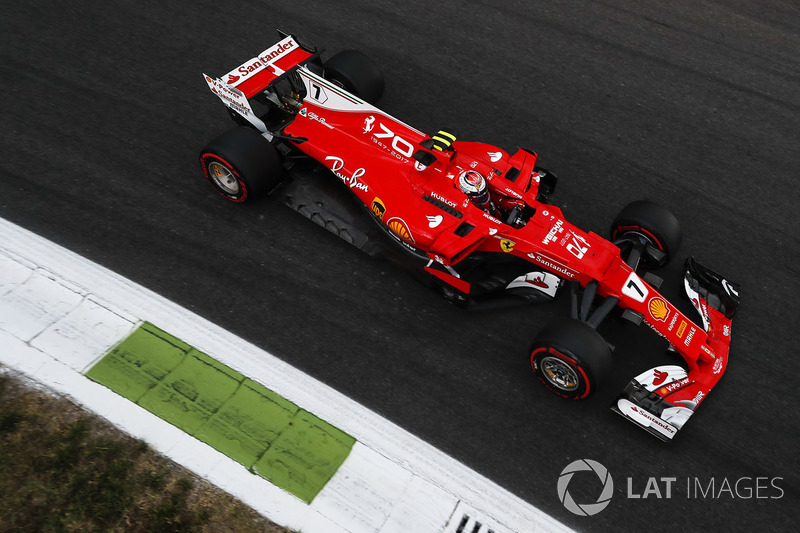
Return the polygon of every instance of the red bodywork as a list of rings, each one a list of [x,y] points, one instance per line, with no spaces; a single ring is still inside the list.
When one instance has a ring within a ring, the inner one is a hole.
[[[292,67],[305,88],[294,117],[279,133],[286,138],[298,140],[292,145],[331,170],[394,236],[431,258],[426,271],[468,296],[471,286],[458,275],[459,263],[472,252],[511,254],[530,262],[532,269],[547,271],[565,280],[575,280],[583,286],[596,280],[598,297],[617,297],[619,307],[635,311],[684,358],[688,367],[688,379],[669,382],[654,392],[673,404],[682,401],[699,403],[720,378],[727,364],[731,321],[718,311],[698,302],[708,315],[709,331],[688,318],[624,262],[616,245],[594,233],[585,232],[566,221],[560,209],[537,201],[539,182],[534,169],[538,155],[520,148],[514,155],[489,144],[455,141],[451,151],[442,151],[425,144],[431,137],[388,115],[299,64],[312,56],[312,51],[301,48],[289,37],[221,79],[252,98]],[[474,170],[486,177],[495,202],[524,203],[536,210],[524,226],[515,228],[472,204],[467,196],[458,189],[453,180],[464,170]],[[427,152],[429,164],[423,165],[413,156],[420,151]],[[652,385],[658,385],[661,374],[654,368]],[[465,223],[474,227],[469,233],[457,232]]]
[[[618,297],[620,307],[632,309],[642,315],[649,326],[669,341],[687,362],[698,387],[711,388],[722,373],[713,370],[716,359],[727,360],[727,344],[724,337],[714,339],[644,281],[622,260],[618,246],[592,232],[586,233],[567,221],[558,207],[537,202],[538,184],[532,175],[537,155],[521,149],[512,155],[497,147],[483,143],[454,141],[452,151],[428,150],[437,157],[434,163],[423,168],[412,156],[428,136],[377,110],[340,110],[306,99],[298,117],[283,130],[288,135],[309,139],[296,147],[332,170],[375,215],[393,233],[414,247],[426,251],[434,261],[457,268],[458,262],[474,251],[509,253],[530,261],[537,268],[546,270],[565,279],[575,279],[584,286],[593,280],[598,281],[598,295]],[[520,199],[537,210],[529,222],[521,228],[513,228],[475,206],[455,185],[453,180],[462,170],[477,170],[486,177],[493,195]],[[319,84],[323,90],[357,102],[352,96],[309,72],[300,72],[308,86]],[[434,274],[468,295],[469,285],[436,269]],[[425,200],[428,195],[463,214],[461,218],[438,208]],[[465,222],[476,227],[465,237],[455,234],[456,228]],[[505,177],[512,167],[520,171],[513,183]],[[443,216],[443,221],[432,228],[429,217]],[[703,346],[718,357],[709,357]],[[664,302],[662,311],[654,301]],[[686,394],[697,395],[687,388]]]

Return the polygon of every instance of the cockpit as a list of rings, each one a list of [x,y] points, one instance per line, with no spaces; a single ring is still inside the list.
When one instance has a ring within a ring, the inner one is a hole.
[[[441,131],[419,144],[425,150],[418,150],[414,155],[418,169],[437,164],[442,170],[441,174],[452,182],[452,186],[471,203],[492,217],[512,227],[519,228],[524,226],[535,212],[537,203],[544,202],[555,187],[556,177],[547,171],[536,166],[537,153],[520,148],[513,156],[488,144],[469,142],[457,142],[454,135]]]

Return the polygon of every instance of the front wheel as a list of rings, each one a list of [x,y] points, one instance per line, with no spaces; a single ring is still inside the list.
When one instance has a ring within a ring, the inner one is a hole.
[[[599,333],[584,322],[568,318],[553,320],[538,334],[531,347],[530,358],[533,370],[545,386],[560,396],[572,399],[584,399],[591,395],[609,372],[611,365],[611,349]]]
[[[649,261],[652,267],[663,267],[677,251],[682,237],[680,225],[676,217],[664,207],[650,201],[642,200],[630,203],[621,210],[612,223],[610,233],[612,241],[643,241],[661,252],[658,259]],[[650,259],[645,255],[645,260]]]
[[[238,127],[225,133],[213,140],[201,151],[200,160],[203,171],[210,184],[226,199],[239,203],[265,195],[278,185],[283,175],[283,169],[279,154],[274,146],[256,131],[247,127]]]

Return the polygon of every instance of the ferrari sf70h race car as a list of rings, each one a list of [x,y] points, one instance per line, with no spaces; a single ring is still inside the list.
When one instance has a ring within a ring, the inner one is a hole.
[[[690,318],[658,292],[662,280],[649,270],[662,266],[676,253],[681,237],[678,221],[667,209],[646,200],[625,205],[613,221],[608,239],[573,226],[549,200],[558,182],[554,174],[538,166],[536,152],[521,148],[512,153],[485,143],[459,141],[451,132],[423,133],[374,106],[384,91],[384,78],[374,62],[359,51],[345,50],[324,61],[320,51],[280,32],[280,41],[219,78],[204,74],[209,89],[219,97],[238,126],[211,141],[201,152],[200,163],[208,182],[228,201],[243,202],[272,193],[287,205],[371,255],[385,257],[419,275],[451,301],[469,308],[487,308],[516,303],[551,301],[560,287],[569,285],[572,315],[549,322],[534,339],[529,355],[533,371],[548,388],[565,398],[582,399],[592,394],[611,367],[612,350],[596,328],[616,308],[629,321],[647,326],[666,339],[685,364],[657,366],[631,379],[611,409],[663,440],[672,439],[719,380],[727,366],[732,318],[739,303],[739,286],[690,258],[685,263],[685,290],[699,314],[699,321]]]

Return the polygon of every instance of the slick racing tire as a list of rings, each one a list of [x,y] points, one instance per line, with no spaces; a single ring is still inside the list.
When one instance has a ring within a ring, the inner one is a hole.
[[[279,155],[275,147],[255,130],[248,127],[238,127],[225,133],[213,140],[201,151],[200,160],[203,171],[210,184],[226,199],[239,203],[264,196],[277,186],[283,175],[283,169]]]
[[[324,77],[335,84],[338,85],[373,105],[377,103],[384,91],[385,84],[383,75],[375,62],[364,54],[355,50],[345,50],[335,55],[324,63]]]
[[[598,332],[585,323],[571,318],[560,318],[552,321],[538,334],[531,347],[530,357],[533,370],[546,387],[562,397],[573,399],[584,399],[591,395],[610,371],[612,356],[609,346]]]
[[[680,225],[677,219],[670,211],[659,205],[649,201],[642,200],[630,203],[621,210],[612,223],[610,233],[612,242],[629,237],[644,238],[648,243],[664,253],[664,257],[657,262],[649,261],[649,256],[645,255],[642,260],[650,263],[651,268],[665,266],[678,250],[682,235]]]

